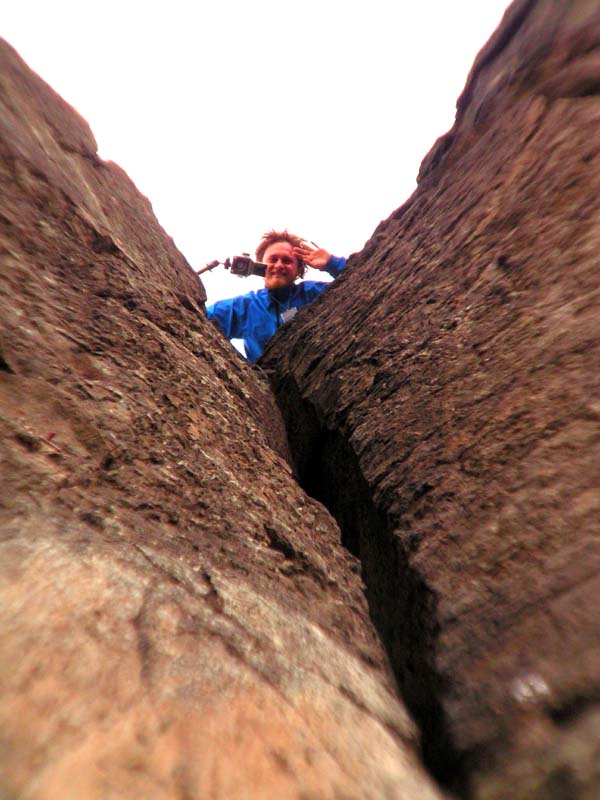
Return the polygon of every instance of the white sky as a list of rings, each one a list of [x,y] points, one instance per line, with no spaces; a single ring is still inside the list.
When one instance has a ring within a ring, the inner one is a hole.
[[[194,268],[244,251],[253,253],[262,233],[271,228],[287,228],[342,256],[361,249],[375,227],[412,193],[419,164],[436,139],[453,124],[455,105],[475,56],[499,22],[509,0],[302,0],[171,0],[167,3],[150,0],[13,0],[2,9],[0,33],[26,61],[89,122],[99,144],[100,155],[121,165],[152,203],[158,219]],[[260,287],[260,278],[239,279],[220,268],[202,278],[211,301]]]

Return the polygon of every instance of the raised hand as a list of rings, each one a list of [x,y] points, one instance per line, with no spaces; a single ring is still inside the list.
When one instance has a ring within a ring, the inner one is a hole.
[[[331,255],[328,251],[320,247],[313,242],[304,242],[299,246],[294,248],[295,253],[306,265],[322,271],[327,264]]]

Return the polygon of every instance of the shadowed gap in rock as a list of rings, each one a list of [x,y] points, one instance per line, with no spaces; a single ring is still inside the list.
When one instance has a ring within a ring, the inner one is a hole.
[[[464,797],[468,796],[468,783],[463,759],[453,746],[441,702],[441,694],[444,689],[442,677],[436,672],[434,658],[438,629],[435,612],[435,599],[418,572],[411,566],[406,548],[385,517],[374,505],[367,482],[362,473],[356,455],[341,433],[327,429],[319,420],[314,408],[302,399],[294,381],[288,378],[277,392],[288,431],[289,441],[298,479],[304,491],[327,507],[340,526],[343,545],[360,560],[371,618],[388,655],[402,699],[420,728],[423,761],[432,776],[442,785]]]
[[[14,374],[14,372],[8,363],[3,356],[2,352],[0,350],[0,372],[6,372],[10,374]]]

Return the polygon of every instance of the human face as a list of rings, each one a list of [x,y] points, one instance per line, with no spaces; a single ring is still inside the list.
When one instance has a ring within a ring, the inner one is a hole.
[[[298,276],[298,259],[294,252],[291,244],[285,241],[272,243],[266,250],[263,258],[266,265],[265,288],[270,289],[284,289],[290,287]]]

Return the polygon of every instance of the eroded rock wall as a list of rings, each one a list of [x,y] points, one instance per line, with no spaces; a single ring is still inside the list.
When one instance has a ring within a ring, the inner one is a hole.
[[[155,219],[150,206],[118,167],[97,158],[95,141],[85,122],[0,41],[0,631],[0,796],[36,800],[234,798],[439,798],[416,759],[416,729],[394,694],[394,683],[368,617],[357,562],[340,544],[338,527],[322,506],[305,495],[290,474],[285,436],[277,409],[261,373],[244,363],[203,317],[204,289]]]
[[[382,224],[332,287],[275,339],[263,363],[272,373],[303,484],[337,515],[347,547],[360,556],[374,619],[388,648],[403,694],[423,728],[429,764],[444,781],[479,798],[594,798],[600,795],[600,282],[600,3],[578,0],[556,3],[532,0],[515,3],[476,62],[459,103],[456,124],[424,160],[417,192]]]

